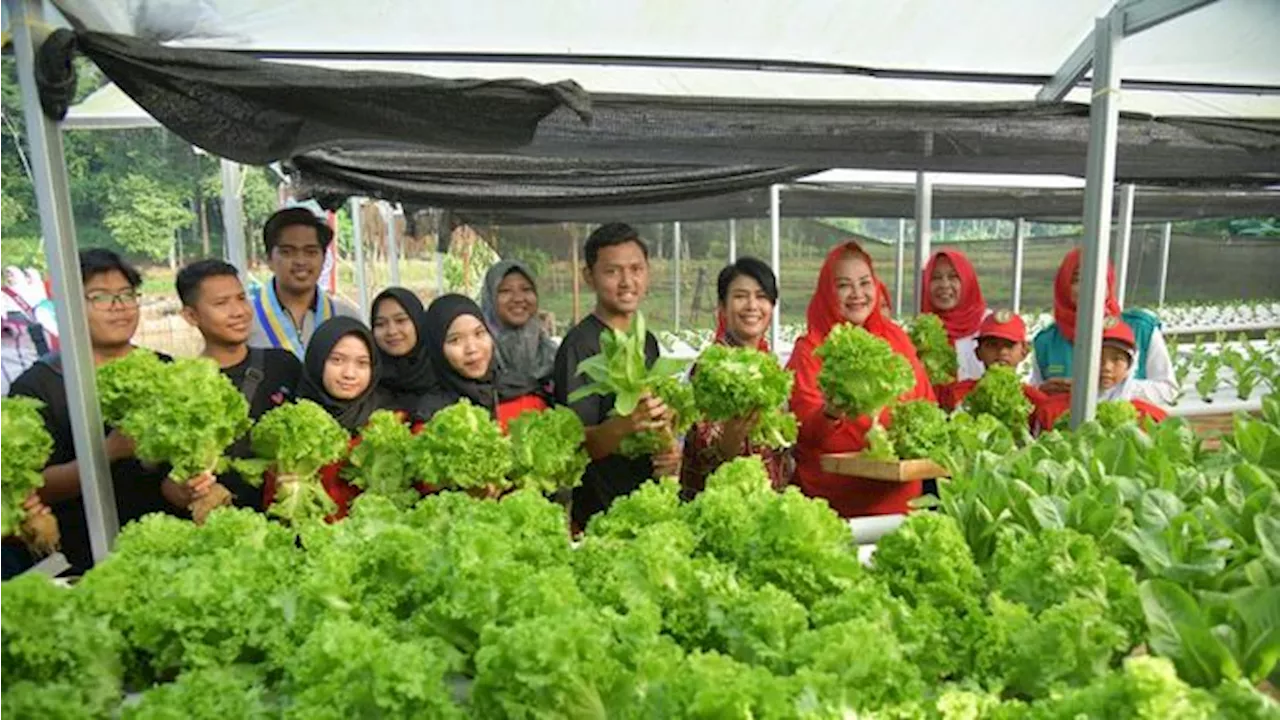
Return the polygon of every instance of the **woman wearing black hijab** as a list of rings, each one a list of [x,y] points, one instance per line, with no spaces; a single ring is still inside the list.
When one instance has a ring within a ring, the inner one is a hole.
[[[353,318],[338,316],[325,321],[315,331],[307,347],[297,397],[320,404],[352,437],[352,446],[359,443],[359,433],[375,410],[392,408],[390,395],[379,387],[380,365],[373,334],[363,323]],[[346,516],[350,503],[360,491],[339,477],[345,461],[338,461],[320,470],[321,481],[326,491],[337,505],[338,511],[327,519],[333,521]],[[269,482],[264,490],[264,506],[269,506],[273,499],[275,483]]]
[[[393,287],[385,290],[375,298],[372,305],[371,324],[381,367],[381,374],[378,384],[391,398],[392,407],[406,411],[413,411],[427,392],[435,385],[435,375],[427,352],[423,324],[424,307],[417,296],[405,288]]]
[[[465,398],[474,404],[486,408],[505,430],[508,422],[523,412],[544,410],[549,406],[538,391],[535,381],[519,374],[501,372],[494,351],[494,342],[479,306],[468,297],[451,293],[436,299],[427,310],[423,322],[426,350],[435,373],[437,386],[423,397],[417,408],[418,416],[427,420],[440,410]]]

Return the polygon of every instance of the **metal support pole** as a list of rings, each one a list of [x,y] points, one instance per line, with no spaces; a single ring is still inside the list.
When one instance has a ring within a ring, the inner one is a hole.
[[[450,246],[452,228],[450,214],[448,210],[441,209],[436,217],[437,223],[436,282],[436,297],[442,296],[445,292],[445,248]]]
[[[1172,222],[1166,222],[1163,228],[1161,241],[1160,260],[1160,272],[1158,290],[1158,306],[1163,306],[1165,302],[1166,298],[1168,271],[1170,258],[1172,227]]]
[[[400,272],[399,235],[396,229],[396,222],[397,212],[389,206],[385,216],[387,250],[390,272],[390,285],[394,287],[400,286]]]
[[[903,311],[905,266],[906,220],[900,217],[898,225],[898,236],[895,257],[895,292],[894,313],[895,317],[901,317]]]
[[[220,174],[222,190],[223,223],[227,261],[236,267],[242,277],[247,277],[248,270],[242,196],[240,191],[242,174],[242,167],[233,160],[220,159]]]
[[[914,313],[919,314],[923,305],[923,296],[925,281],[923,274],[931,249],[932,199],[932,180],[923,172],[917,172],[917,178],[915,203],[916,215],[916,229],[914,301]]]
[[[1016,218],[1015,224],[1013,270],[1012,305],[1013,312],[1021,313],[1022,291],[1022,285],[1024,269],[1024,263],[1026,228],[1026,218]]]
[[[780,201],[781,185],[774,184],[770,188],[771,251],[770,256],[771,267],[777,280],[779,288],[781,288],[781,278],[780,267],[781,263],[780,250]],[[782,305],[782,299],[780,296],[774,307],[771,328],[771,346],[776,353],[779,346],[781,325]]]
[[[367,274],[364,250],[364,243],[361,210],[363,203],[361,198],[353,197],[350,200],[350,212],[352,219],[355,268],[355,273],[358,290],[359,307],[362,317],[370,317]]]
[[[1073,428],[1093,418],[1096,413],[1101,343],[1111,228],[1119,101],[1119,75],[1115,66],[1115,54],[1121,38],[1122,13],[1114,11],[1096,20],[1093,36],[1095,41],[1090,116],[1090,139],[1087,153],[1084,216],[1084,243],[1079,286],[1077,325],[1073,353],[1071,423]]]
[[[737,238],[736,219],[731,218],[729,221],[729,260],[730,264],[735,263],[737,259]]]
[[[580,286],[584,269],[580,264],[580,252],[579,248],[581,241],[580,232],[577,225],[570,223],[571,253],[572,299],[573,325],[575,326],[581,321],[580,302],[581,293]]]
[[[1117,301],[1121,308],[1125,306],[1128,271],[1132,229],[1132,224],[1135,194],[1135,186],[1131,184],[1121,185],[1121,198],[1117,238],[1116,259],[1116,286],[1115,290]]]
[[[680,328],[681,290],[681,245],[682,239],[680,222],[673,222],[673,329],[678,332]]]
[[[95,385],[95,364],[88,328],[62,138],[60,128],[43,114],[34,73],[34,54],[38,41],[32,35],[33,28],[43,27],[42,0],[5,0],[21,91],[33,179],[46,255],[52,272],[55,313],[60,331],[62,368],[81,491],[93,559],[98,562],[106,557],[118,531],[118,516],[108,460],[105,450],[102,416]]]

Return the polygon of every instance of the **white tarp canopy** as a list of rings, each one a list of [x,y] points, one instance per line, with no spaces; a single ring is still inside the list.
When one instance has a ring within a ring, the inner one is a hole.
[[[242,51],[263,57],[349,69],[392,70],[441,77],[496,78],[519,77],[546,83],[571,78],[592,93],[789,100],[1028,101],[1090,32],[1094,18],[1110,9],[1112,0],[1064,0],[1060,2],[923,0],[794,0],[788,3],[726,0],[555,0],[436,2],[369,0],[358,2],[283,0],[55,0],[55,5],[80,28],[170,41],[175,45]],[[1280,3],[1273,0],[1220,0],[1133,36],[1118,51],[1126,85],[1120,109],[1160,116],[1277,118],[1280,112]],[[1079,86],[1066,100],[1088,104],[1088,88]]]

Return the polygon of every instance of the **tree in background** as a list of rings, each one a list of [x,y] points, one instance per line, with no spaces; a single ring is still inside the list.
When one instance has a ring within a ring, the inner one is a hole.
[[[80,247],[108,247],[122,252],[134,260],[153,262],[166,258],[179,242],[183,256],[203,255],[207,237],[210,256],[221,257],[223,252],[220,170],[216,159],[194,153],[191,145],[161,127],[110,131],[66,131],[64,143],[72,208]],[[26,158],[25,127],[15,61],[6,57],[0,67],[3,119],[0,129],[0,230],[4,263],[44,268],[38,214],[29,165]],[[245,168],[243,189],[246,239],[252,243],[265,219],[277,207],[277,176],[268,168]],[[106,82],[96,67],[84,59],[77,59],[77,88],[73,102],[79,102]]]

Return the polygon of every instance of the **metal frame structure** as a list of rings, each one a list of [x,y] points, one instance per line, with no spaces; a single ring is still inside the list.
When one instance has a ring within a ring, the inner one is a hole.
[[[44,26],[42,0],[4,0],[9,14],[31,150],[33,174],[46,251],[53,269],[55,294],[66,301],[57,304],[57,318],[63,330],[63,362],[76,451],[81,464],[80,477],[94,557],[100,560],[109,550],[118,525],[102,433],[101,415],[94,386],[94,369],[79,271],[60,127],[43,115],[34,74],[35,28]],[[1096,377],[1099,358],[1106,267],[1109,245],[1120,87],[1120,76],[1115,64],[1117,48],[1123,38],[1210,4],[1214,0],[1123,0],[1097,21],[1093,30],[1039,92],[1038,100],[1059,101],[1093,67],[1090,133],[1086,178],[1084,263],[1082,268],[1078,338],[1074,351],[1072,417],[1077,424],[1093,416],[1097,400]],[[930,182],[922,172],[917,176],[917,269],[928,255]],[[771,262],[777,272],[780,268],[780,186],[774,185],[770,192],[772,241]],[[608,58],[593,60],[610,64],[660,65],[661,58]],[[776,346],[780,338],[780,312],[774,313],[771,337]],[[443,255],[437,253],[437,282],[443,282]],[[919,271],[915,281],[917,308],[924,277]],[[441,231],[449,231],[448,211],[440,213]],[[232,201],[225,195],[233,184],[224,181],[224,207]],[[1168,244],[1165,240],[1163,268],[1167,267]],[[231,171],[224,167],[224,179],[230,180]],[[708,65],[706,58],[697,60],[699,67]],[[243,250],[243,226],[239,223],[241,244]]]
[[[1084,220],[1084,242],[1077,306],[1077,325],[1073,350],[1073,369],[1071,403],[1071,422],[1073,427],[1094,418],[1098,395],[1096,380],[1100,363],[1101,335],[1107,288],[1106,281],[1110,242],[1119,106],[1119,75],[1115,65],[1116,51],[1123,34],[1123,13],[1117,9],[1096,21],[1093,35],[1094,49],[1093,93],[1090,108],[1090,138],[1087,157]]]
[[[35,52],[38,46],[32,30],[43,25],[43,3],[39,0],[5,0],[9,12],[13,49],[17,62],[34,186],[41,223],[44,248],[52,270],[54,297],[65,300],[54,304],[60,333],[62,366],[81,491],[93,559],[100,562],[109,552],[120,527],[104,438],[101,410],[95,384],[95,364],[89,333],[69,189],[61,128],[43,114],[35,77]]]

